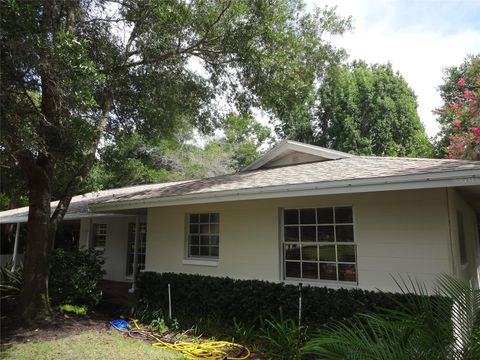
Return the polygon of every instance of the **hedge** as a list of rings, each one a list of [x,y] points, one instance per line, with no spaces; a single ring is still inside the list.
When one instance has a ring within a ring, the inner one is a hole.
[[[299,287],[291,285],[254,280],[239,280],[199,275],[167,273],[144,272],[139,275],[137,283],[136,296],[139,305],[154,311],[161,311],[164,315],[168,314],[168,283],[171,287],[172,309],[173,317],[179,320],[182,324],[188,323],[192,324],[211,319],[227,324],[231,324],[233,320],[246,324],[257,324],[263,319],[279,315],[281,310],[284,319],[298,319],[298,303]],[[302,323],[312,328],[317,328],[334,320],[341,320],[352,316],[357,313],[378,312],[386,308],[392,309],[399,307],[397,301],[401,302],[404,295],[396,294],[388,294],[357,289],[333,289],[325,287],[304,286],[302,290]]]

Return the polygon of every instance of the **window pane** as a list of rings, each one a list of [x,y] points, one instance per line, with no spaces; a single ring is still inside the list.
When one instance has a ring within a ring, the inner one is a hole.
[[[318,241],[321,242],[334,242],[334,229],[333,225],[331,226],[318,226]]]
[[[300,268],[300,262],[286,262],[285,265],[285,276],[288,277],[295,278],[299,278],[301,277]]]
[[[190,227],[190,234],[198,234],[199,232],[199,225],[195,224],[191,224]]]
[[[190,238],[190,244],[193,245],[199,245],[199,236],[195,235],[191,235]]]
[[[203,234],[209,234],[209,224],[201,224],[200,227],[200,233]]]
[[[351,207],[339,207],[335,208],[335,222],[336,224],[343,223],[353,223],[353,212]]]
[[[285,246],[285,259],[290,260],[300,260],[300,248],[298,245],[288,244],[286,245]]]
[[[301,241],[308,242],[316,242],[316,227],[314,226],[303,226],[300,228],[301,236]]]
[[[218,234],[219,232],[219,225],[217,224],[211,224],[210,227],[210,233],[213,234]]]
[[[219,236],[217,235],[213,235],[210,237],[211,241],[211,245],[213,245],[218,246],[219,244]]]
[[[190,223],[198,223],[199,221],[199,214],[190,214]]]
[[[300,209],[300,223],[303,224],[316,224],[316,218],[315,209]]]
[[[200,218],[200,223],[209,223],[210,214],[206,213],[201,213],[203,214],[199,214]]]
[[[335,245],[320,245],[319,248],[319,260],[322,261],[336,261],[335,249]]]
[[[211,247],[211,256],[214,256],[218,257],[219,253],[219,248],[215,246],[213,247]]]
[[[336,241],[339,242],[353,242],[354,240],[353,229],[353,225],[337,225],[336,228]]]
[[[193,256],[198,256],[199,254],[199,247],[197,246],[190,246],[190,255]]]
[[[298,214],[298,210],[296,209],[291,209],[287,210],[284,210],[284,224],[288,225],[291,224],[297,224],[299,223]]]
[[[284,241],[289,242],[298,242],[299,240],[299,228],[296,226],[292,226],[294,227],[285,227],[285,237]]]
[[[333,208],[318,208],[317,211],[317,220],[318,224],[333,224]]]
[[[209,245],[209,236],[207,235],[203,235],[201,236],[200,237],[200,245],[206,246]]]
[[[209,254],[209,247],[207,246],[200,246],[200,256],[208,256]]]
[[[314,279],[318,279],[318,263],[314,262],[303,262],[302,265],[302,278]]]
[[[337,245],[337,251],[338,261],[341,262],[354,262],[356,261],[355,250],[355,246],[353,245]]]
[[[302,259],[305,260],[317,261],[318,260],[317,251],[317,247],[316,245],[312,245],[310,246],[302,246]]]
[[[356,268],[355,264],[339,264],[338,266],[339,276],[339,280],[342,281],[356,282]]]
[[[211,213],[210,216],[210,222],[213,223],[219,223],[219,214],[217,213]]]
[[[337,280],[336,268],[336,264],[334,263],[321,263],[319,264],[320,268],[320,279],[325,280]]]

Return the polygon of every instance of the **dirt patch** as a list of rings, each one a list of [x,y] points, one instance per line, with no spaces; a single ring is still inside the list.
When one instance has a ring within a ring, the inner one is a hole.
[[[92,330],[98,330],[107,329],[108,322],[112,320],[105,315],[100,313],[92,312],[87,315],[63,314],[55,311],[50,317],[36,322],[27,327],[20,326],[11,318],[2,319],[1,326],[1,330],[0,343],[2,348],[12,343],[21,343],[33,341],[59,339],[85,331]]]

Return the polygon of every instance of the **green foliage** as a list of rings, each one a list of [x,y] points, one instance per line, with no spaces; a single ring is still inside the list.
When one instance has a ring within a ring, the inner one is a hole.
[[[60,312],[64,313],[65,312],[73,313],[77,315],[86,315],[88,310],[89,309],[85,306],[81,306],[66,304],[62,305],[60,305],[59,308]]]
[[[11,312],[17,302],[20,291],[22,285],[23,267],[16,267],[12,272],[11,265],[8,264],[4,267],[0,267],[0,302],[1,314],[3,315]]]
[[[349,65],[332,67],[323,80],[311,104],[312,112],[298,116],[282,123],[277,129],[281,136],[346,152],[362,155],[430,157],[433,151],[417,113],[416,97],[402,76],[394,72],[391,65],[368,65],[361,61],[356,61]]]
[[[194,325],[199,325],[207,319],[213,319],[229,327],[234,327],[233,320],[244,328],[254,325],[260,326],[263,320],[281,312],[285,319],[298,319],[298,288],[295,286],[255,280],[240,280],[196,275],[165,273],[143,272],[139,275],[136,294],[138,305],[141,309],[149,308],[144,313],[144,318],[148,321],[152,321],[147,315],[159,310],[165,315],[168,310],[168,284],[171,285],[173,314],[182,326],[188,328]],[[302,324],[312,329],[317,329],[333,320],[339,320],[350,317],[359,312],[377,312],[383,308],[395,308],[399,306],[393,299],[402,299],[401,295],[389,295],[356,289],[331,289],[324,287],[313,287],[307,286],[302,289],[303,305],[303,315]]]
[[[96,305],[100,300],[101,294],[97,287],[105,272],[102,268],[104,261],[93,249],[78,250],[70,252],[66,252],[60,249],[57,249],[52,252],[50,260],[50,267],[49,290],[52,301],[58,304],[92,305]]]
[[[420,283],[413,281],[409,284],[402,282],[399,286],[406,300],[399,309],[387,311],[381,314],[360,315],[352,320],[334,325],[320,332],[319,336],[309,341],[302,350],[304,354],[314,354],[323,359],[436,359],[478,359],[480,355],[480,345],[478,341],[480,330],[480,290],[472,288],[467,282],[444,274],[438,278],[434,301],[428,298],[425,287]]]
[[[281,315],[279,320],[274,319],[266,319],[263,326],[260,331],[261,335],[262,343],[261,347],[262,353],[270,359],[277,360],[300,360],[302,356],[301,349],[304,344],[307,340],[307,330],[304,326],[299,326],[293,319],[284,319]]]

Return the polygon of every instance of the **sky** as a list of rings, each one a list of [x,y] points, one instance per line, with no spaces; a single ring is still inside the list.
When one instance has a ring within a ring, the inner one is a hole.
[[[440,130],[431,110],[440,107],[442,103],[437,87],[442,84],[443,68],[451,66],[460,65],[467,54],[480,54],[480,0],[452,0],[448,1],[432,0],[306,0],[308,7],[329,5],[337,7],[337,13],[343,17],[352,16],[354,28],[352,32],[333,39],[333,43],[347,50],[350,55],[349,60],[362,59],[370,63],[385,63],[390,62],[395,70],[401,73],[417,96],[418,112],[428,134],[431,138]]]

